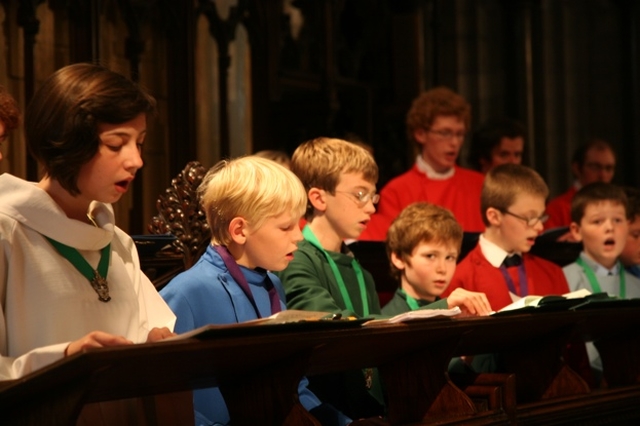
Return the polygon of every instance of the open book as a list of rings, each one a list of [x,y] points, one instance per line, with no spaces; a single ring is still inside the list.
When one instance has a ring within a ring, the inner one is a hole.
[[[297,310],[285,310],[272,315],[268,317],[238,323],[224,324],[209,324],[181,334],[162,340],[165,341],[180,340],[193,337],[204,338],[208,335],[223,332],[234,332],[231,330],[237,330],[248,329],[267,325],[304,324],[317,324],[321,326],[335,326],[356,325],[361,324],[365,321],[350,317],[348,318],[343,318],[339,315],[335,315],[325,312]]]
[[[498,312],[503,312],[526,308],[533,308],[544,305],[546,303],[562,302],[573,299],[581,299],[592,294],[590,291],[585,289],[581,289],[576,291],[561,295],[557,295],[539,296],[531,295],[523,297],[499,310]]]

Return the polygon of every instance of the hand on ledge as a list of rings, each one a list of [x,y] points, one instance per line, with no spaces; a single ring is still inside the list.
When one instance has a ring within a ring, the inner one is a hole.
[[[159,341],[169,337],[176,336],[176,333],[171,332],[166,326],[161,328],[155,327],[149,333],[147,339],[147,343]]]
[[[79,339],[70,343],[65,350],[65,356],[69,356],[79,352],[87,348],[95,348],[112,346],[127,345],[134,343],[122,336],[118,336],[100,331],[94,331]]]
[[[463,315],[475,315],[482,316],[489,315],[492,311],[490,304],[485,294],[478,292],[474,292],[461,288],[456,288],[447,298],[447,302],[450,309],[457,306],[462,310]]]

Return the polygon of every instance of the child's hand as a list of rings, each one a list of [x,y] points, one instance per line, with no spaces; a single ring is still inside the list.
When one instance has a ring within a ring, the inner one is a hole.
[[[176,334],[172,332],[166,327],[159,328],[157,327],[151,330],[148,335],[147,339],[147,343],[158,341],[170,337],[175,336]]]
[[[450,309],[457,306],[462,310],[463,314],[479,315],[482,316],[489,315],[492,311],[490,304],[485,294],[478,292],[472,292],[461,288],[457,288],[447,297],[447,302]]]
[[[67,347],[65,351],[65,356],[69,356],[79,352],[87,348],[95,348],[112,346],[127,345],[134,343],[122,336],[118,336],[100,331],[93,331],[80,339],[72,342]]]

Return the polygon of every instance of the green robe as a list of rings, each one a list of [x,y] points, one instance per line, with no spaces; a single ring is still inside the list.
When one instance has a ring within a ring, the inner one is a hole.
[[[355,272],[352,266],[353,255],[344,244],[342,253],[327,251],[336,264],[344,282],[354,310],[347,309],[347,304],[342,296],[333,272],[323,252],[304,239],[298,245],[298,249],[294,254],[294,259],[285,270],[277,273],[285,290],[288,309],[294,309],[334,313],[361,318],[365,316],[365,311]],[[309,387],[321,401],[330,403],[348,416],[355,419],[384,415],[384,394],[377,369],[370,368],[362,370],[352,370],[333,374],[309,376]],[[368,317],[381,318],[381,309],[373,278],[369,272],[363,269]]]
[[[346,316],[364,317],[365,311],[355,272],[352,266],[353,255],[348,249],[346,245],[342,245],[343,253],[327,251],[335,262],[346,285],[348,294],[353,306],[353,311],[348,309],[346,301],[343,299],[334,274],[323,252],[304,239],[298,245],[298,249],[294,254],[294,259],[285,270],[277,273],[283,284],[285,290],[288,309],[294,309],[334,313],[340,313]],[[373,278],[369,272],[363,269],[366,294],[366,300],[369,316],[380,317],[381,309]]]
[[[406,294],[399,289],[398,289],[391,300],[382,308],[382,314],[384,315],[393,316],[408,312],[412,310],[407,301]],[[420,299],[416,300],[421,310],[422,309],[448,309],[447,299],[436,298],[436,301],[432,302]]]

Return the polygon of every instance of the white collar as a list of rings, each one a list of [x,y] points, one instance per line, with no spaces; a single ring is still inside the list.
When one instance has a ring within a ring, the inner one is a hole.
[[[584,261],[588,263],[588,264],[594,272],[595,275],[600,276],[616,276],[621,273],[620,268],[620,262],[616,262],[612,269],[608,269],[592,259],[583,251],[580,256]]]
[[[499,268],[502,264],[506,257],[510,255],[509,253],[494,243],[485,238],[483,234],[481,234],[478,243],[480,247],[482,253],[489,263],[494,267]],[[516,252],[515,254],[521,255],[521,253]]]
[[[423,173],[431,179],[438,180],[445,180],[450,178],[454,175],[455,171],[455,167],[453,167],[444,173],[440,173],[436,171],[423,159],[421,155],[417,155],[416,162],[417,169]]]

